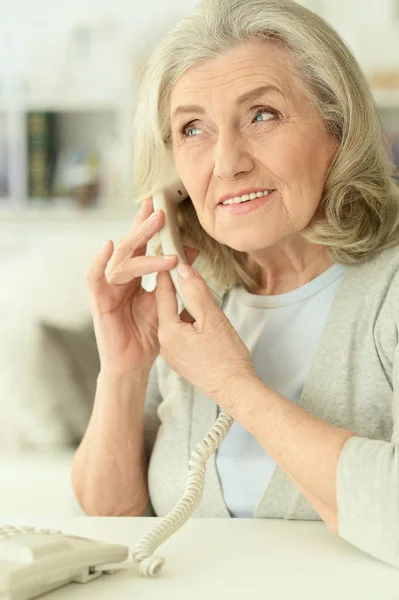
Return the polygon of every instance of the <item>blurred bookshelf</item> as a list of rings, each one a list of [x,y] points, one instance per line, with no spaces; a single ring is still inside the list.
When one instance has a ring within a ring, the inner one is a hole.
[[[134,98],[131,90],[118,94],[92,98],[88,95],[64,98],[54,96],[0,95],[0,222],[50,220],[94,220],[111,218],[133,213],[136,209],[133,197],[130,178],[131,168],[131,136]]]
[[[137,209],[134,200],[129,176],[132,157],[130,153],[134,99],[132,90],[125,93],[93,98],[88,95],[65,98],[54,96],[0,96],[0,222],[82,221],[105,220],[133,215]],[[399,91],[379,90],[374,93],[388,135],[393,157],[399,169]],[[118,171],[122,166],[115,148],[119,143],[125,162],[125,172]]]

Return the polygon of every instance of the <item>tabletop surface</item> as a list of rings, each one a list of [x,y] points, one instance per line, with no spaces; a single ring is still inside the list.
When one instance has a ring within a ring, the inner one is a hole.
[[[166,559],[162,571],[152,579],[140,575],[136,564],[132,562],[132,569],[111,575],[105,575],[86,584],[70,584],[42,597],[48,600],[100,600],[114,598],[118,600],[141,598],[148,600],[164,598],[176,600],[211,600],[215,598],[249,600],[303,600],[399,600],[399,569],[366,554],[340,538],[335,537],[321,521],[289,521],[274,519],[219,519],[191,518],[153,553]],[[144,535],[162,519],[145,517],[105,517],[9,516],[1,515],[0,525],[29,525],[42,528],[60,529],[65,533],[129,546],[131,552]]]

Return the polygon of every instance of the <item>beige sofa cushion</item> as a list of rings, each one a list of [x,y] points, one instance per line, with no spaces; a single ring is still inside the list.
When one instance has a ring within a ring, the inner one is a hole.
[[[97,378],[100,368],[100,363],[92,321],[79,328],[68,328],[45,322],[40,322],[40,347],[36,359],[37,368],[47,392],[48,414],[62,424],[65,441],[72,446],[76,446],[80,443],[89,422],[95,395]]]

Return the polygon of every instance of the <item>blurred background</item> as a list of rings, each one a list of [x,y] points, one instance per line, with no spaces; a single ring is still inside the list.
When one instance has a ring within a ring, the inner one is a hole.
[[[94,254],[108,238],[116,242],[130,230],[137,209],[131,177],[132,152],[131,125],[140,70],[161,36],[195,5],[195,0],[128,0],[71,0],[66,4],[56,0],[0,0],[0,445],[0,514],[81,514],[70,487],[70,462],[88,424],[94,397],[99,364],[86,287],[86,273]],[[301,2],[328,20],[339,32],[355,54],[371,84],[387,131],[387,151],[399,167],[399,0],[310,0]]]

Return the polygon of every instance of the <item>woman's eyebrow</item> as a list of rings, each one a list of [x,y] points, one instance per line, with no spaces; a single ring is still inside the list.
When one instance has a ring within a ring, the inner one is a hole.
[[[271,92],[280,94],[284,99],[285,97],[281,90],[273,85],[269,84],[267,85],[260,86],[249,91],[240,96],[236,100],[236,106],[239,106],[243,104],[256,98],[262,94],[271,93]],[[204,108],[199,105],[183,105],[178,107],[173,111],[172,118],[173,122],[178,115],[187,113],[196,112],[200,114],[204,114],[205,112]]]

